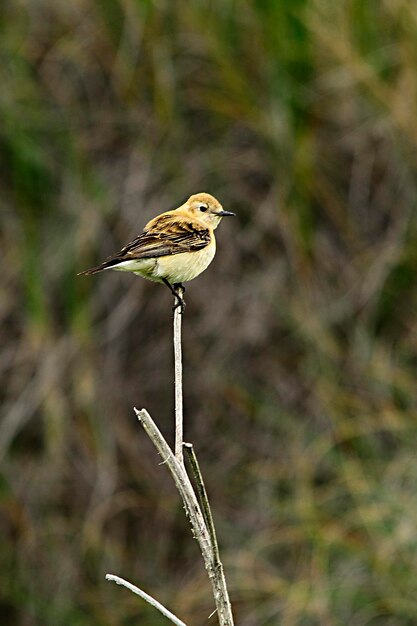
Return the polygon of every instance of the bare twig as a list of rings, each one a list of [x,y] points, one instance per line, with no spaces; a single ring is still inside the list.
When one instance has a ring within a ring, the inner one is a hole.
[[[208,575],[212,585],[214,598],[220,626],[233,626],[233,617],[222,564],[220,560],[218,545],[210,508],[200,469],[193,448],[191,444],[183,444],[183,410],[181,326],[183,307],[178,305],[174,310],[174,351],[175,373],[175,455],[146,409],[139,410],[134,409],[137,416],[144,429],[162,458],[162,463],[167,465],[172,475],[185,507],[186,513],[189,518],[193,534],[198,541]],[[186,626],[158,602],[130,583],[118,577],[108,574],[106,578],[123,585],[143,598],[158,609],[176,624],[182,626]],[[183,454],[183,445],[185,445],[189,456],[199,494],[198,500],[184,465]],[[179,288],[179,295],[183,298],[183,289]]]
[[[224,583],[224,590],[227,595],[227,590],[223,566],[220,556],[216,532],[207,493],[200,468],[192,443],[184,443],[183,445],[187,453],[197,487],[197,491],[198,497],[205,521],[210,537],[215,567],[218,576]]]
[[[145,409],[139,410],[134,408],[136,415],[170,471],[184,503],[185,508],[190,521],[193,533],[199,544],[207,571],[213,588],[213,593],[218,614],[220,626],[233,626],[233,617],[225,579],[223,569],[216,560],[210,534],[208,530],[199,504],[183,463],[178,461],[150,415]]]
[[[184,443],[183,445],[187,453],[194,476],[197,487],[197,493],[202,511],[211,540],[216,567],[223,567],[221,562],[220,557],[216,533],[210,506],[205,486],[198,461],[192,443]]]
[[[177,306],[174,310],[173,332],[174,344],[174,360],[175,382],[175,456],[180,463],[183,463],[183,403],[182,380],[182,358],[181,335],[181,329],[183,306]],[[184,292],[183,288],[177,288],[179,294],[183,299]]]
[[[106,574],[106,580],[115,582],[116,584],[124,586],[134,593],[139,596],[155,608],[159,610],[162,614],[172,621],[177,626],[187,626],[184,622],[177,617],[151,596],[136,586],[121,578],[117,576],[110,574]]]

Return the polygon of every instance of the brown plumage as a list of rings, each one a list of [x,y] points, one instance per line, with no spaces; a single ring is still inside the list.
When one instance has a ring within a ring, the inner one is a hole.
[[[154,258],[199,250],[210,244],[210,230],[194,220],[190,220],[188,215],[178,215],[175,211],[162,214],[151,220],[145,227],[144,232],[139,235],[119,252],[109,257],[100,265],[80,273],[82,275],[89,275],[111,268],[126,261]]]

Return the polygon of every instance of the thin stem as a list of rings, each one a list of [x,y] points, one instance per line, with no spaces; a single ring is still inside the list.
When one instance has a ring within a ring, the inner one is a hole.
[[[183,445],[187,453],[197,487],[197,492],[200,504],[210,536],[216,566],[222,566],[220,558],[218,543],[213,519],[207,493],[200,468],[192,443],[184,443]]]
[[[181,335],[182,313],[183,309],[182,306],[177,306],[174,310],[173,332],[174,348],[175,393],[175,456],[180,463],[183,463],[183,409],[182,364],[182,348]],[[177,290],[181,297],[183,297],[184,291],[182,287],[178,287]]]
[[[170,471],[184,503],[185,508],[190,521],[193,533],[199,544],[207,571],[212,585],[220,626],[233,626],[233,617],[223,569],[215,559],[211,537],[206,525],[199,503],[183,463],[178,461],[150,415],[145,409],[139,411],[135,407],[135,412],[140,422]]]
[[[162,614],[173,622],[177,626],[188,626],[165,607],[155,599],[151,596],[136,586],[121,578],[117,576],[110,574],[106,574],[106,580],[115,582],[116,584],[124,586],[134,593],[136,594],[162,613]]]

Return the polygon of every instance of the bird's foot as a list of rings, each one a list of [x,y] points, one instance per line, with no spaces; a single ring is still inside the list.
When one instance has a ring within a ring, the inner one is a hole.
[[[180,308],[180,314],[183,314],[185,309],[186,304],[183,298],[180,298],[178,295],[176,304],[172,307],[172,310],[175,312],[177,308]]]
[[[164,283],[170,290],[176,299],[176,303],[173,307],[173,312],[179,307],[181,307],[181,315],[184,311],[185,307],[185,301],[183,296],[185,289],[181,283],[177,283],[172,286],[167,279],[163,278],[162,280]]]
[[[180,308],[180,313],[183,314],[185,309],[186,304],[183,295],[185,293],[185,289],[184,286],[180,283],[178,283],[173,285],[173,290],[172,288],[173,293],[175,296],[177,301],[173,307],[173,311],[175,312],[177,308]]]

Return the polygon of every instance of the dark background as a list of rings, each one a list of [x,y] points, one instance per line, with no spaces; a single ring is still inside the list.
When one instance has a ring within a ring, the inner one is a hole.
[[[92,277],[76,277],[76,273],[102,260],[136,235],[153,215],[179,205],[193,192],[208,191],[239,216],[220,225],[217,256],[208,270],[188,286],[184,333],[186,439],[194,442],[209,490],[237,624],[241,626],[409,626],[417,622],[417,487],[416,350],[417,12],[414,0],[211,0],[3,1],[0,12],[0,196],[1,228],[0,337],[0,395],[4,407],[0,427],[0,614],[2,625],[101,626],[168,623],[134,595],[103,580],[107,572],[122,575],[157,597],[189,624],[205,624],[213,608],[210,586],[175,487],[133,414],[132,406],[147,408],[171,442],[173,425],[172,298],[166,288],[115,271]]]

